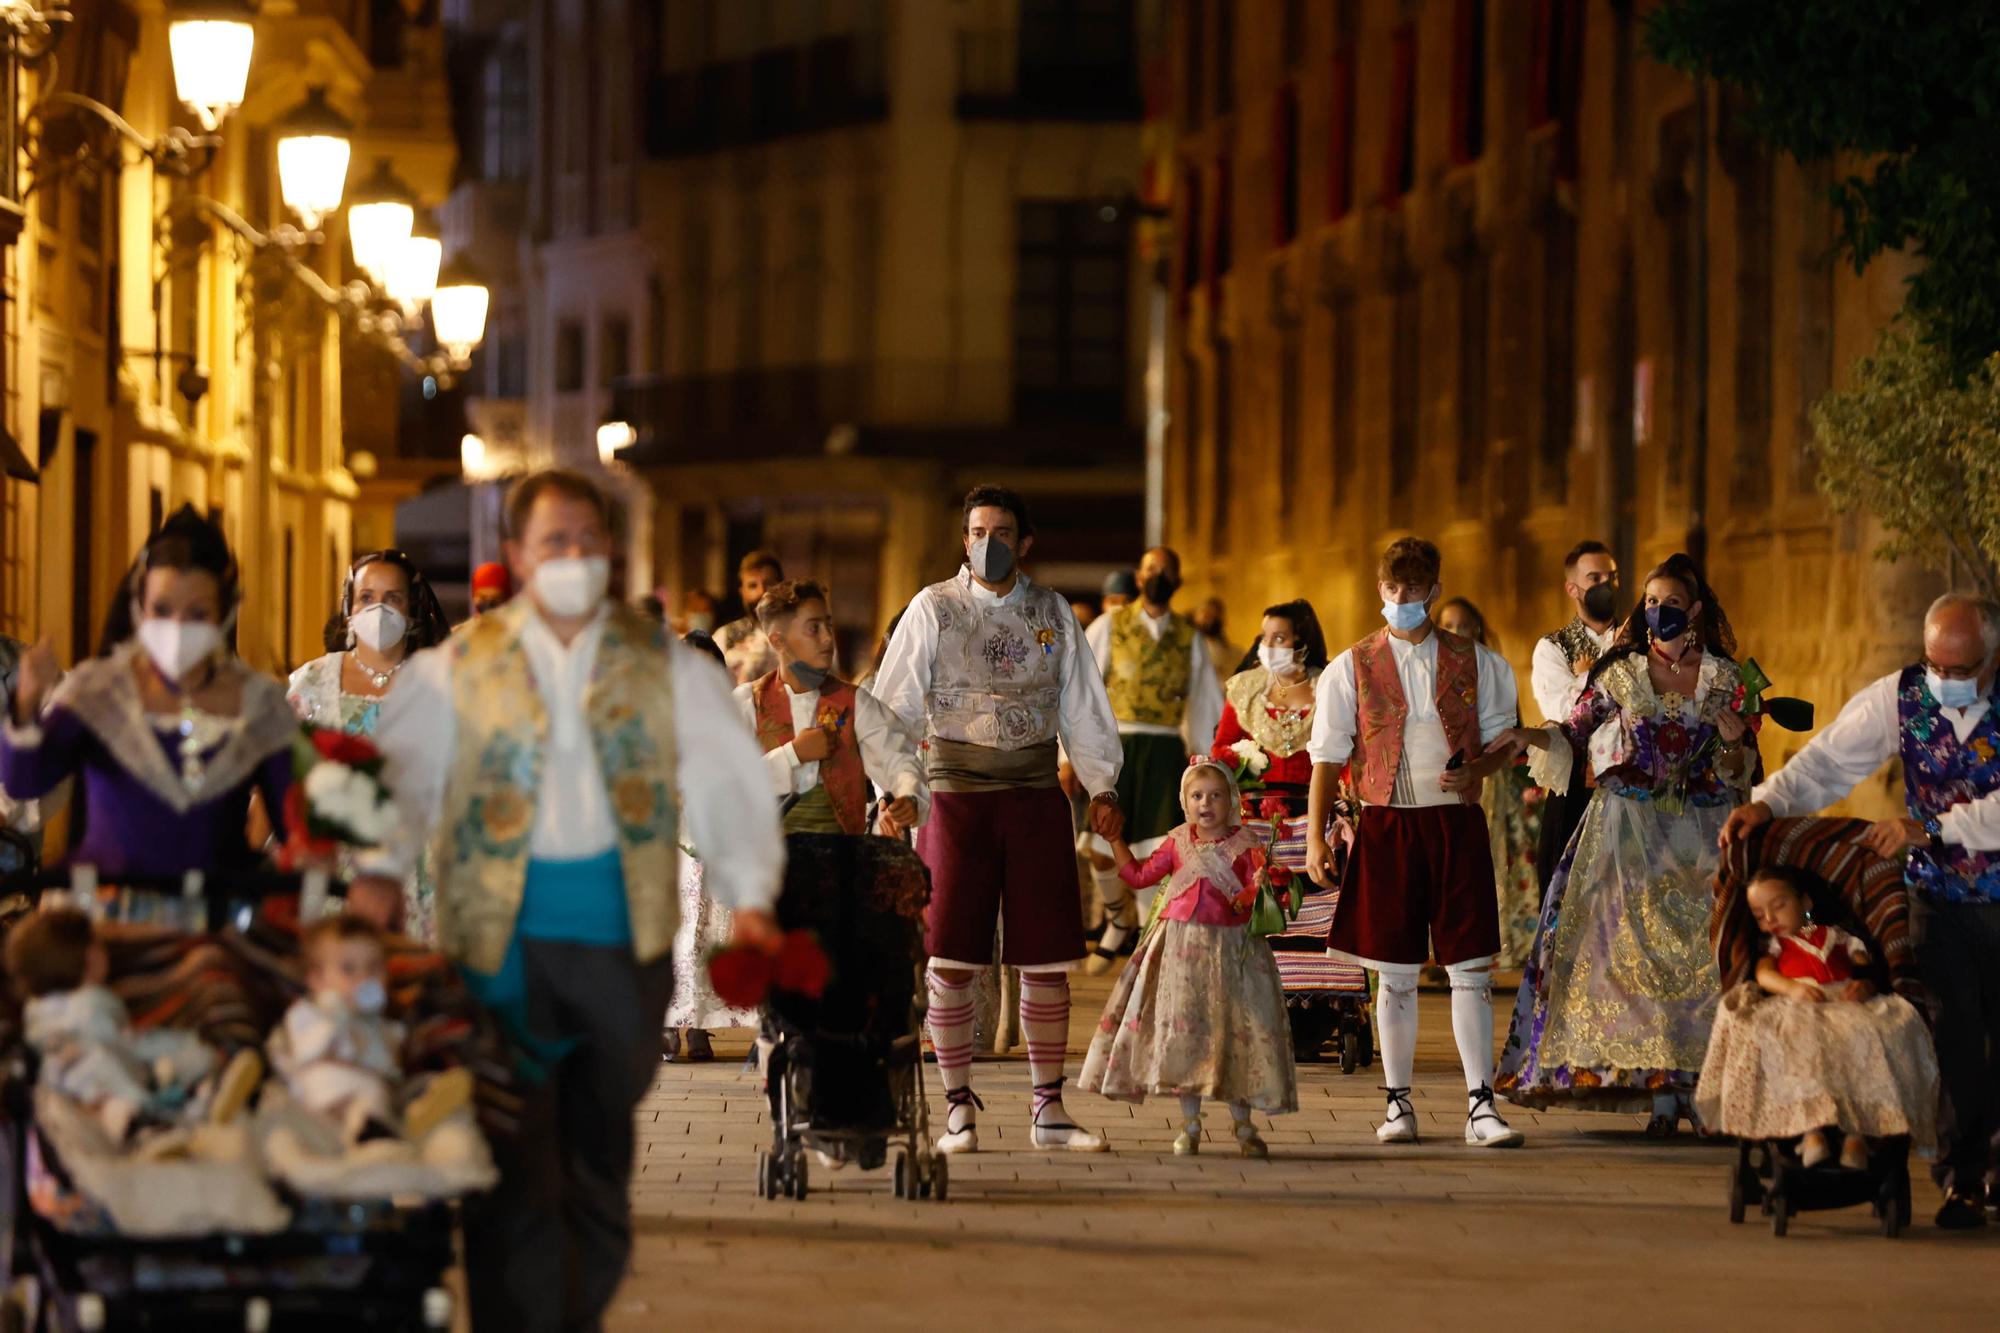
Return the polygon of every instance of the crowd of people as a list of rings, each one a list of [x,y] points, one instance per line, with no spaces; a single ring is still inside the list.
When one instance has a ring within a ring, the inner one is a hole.
[[[1522,1144],[1499,1104],[1647,1113],[1655,1137],[1725,1115],[1800,1140],[1803,1159],[1855,1163],[1884,1136],[1940,1137],[1941,1227],[1986,1223],[2000,1005],[2000,611],[1973,595],[1942,596],[1924,618],[1922,659],[1866,688],[1786,766],[1763,771],[1757,685],[1714,588],[1684,554],[1661,562],[1628,595],[1609,549],[1582,541],[1559,570],[1574,615],[1535,645],[1530,687],[1546,723],[1523,726],[1515,676],[1475,605],[1446,591],[1438,548],[1414,536],[1390,544],[1376,569],[1383,627],[1334,653],[1308,600],[1275,602],[1241,655],[1224,641],[1219,603],[1179,613],[1180,557],[1157,547],[1086,606],[1029,576],[1036,536],[1029,505],[1005,487],[977,486],[962,504],[963,565],[900,611],[860,684],[838,662],[834,591],[755,551],[739,569],[745,616],[715,628],[713,605],[631,605],[611,595],[608,503],[586,477],[548,470],[517,482],[505,507],[507,565],[476,572],[474,616],[453,628],[423,572],[396,550],[358,556],[337,592],[321,655],[280,685],[233,654],[238,568],[212,521],[184,508],[147,541],[114,602],[99,654],[61,671],[49,647],[0,643],[9,694],[0,765],[9,823],[33,831],[70,789],[82,815],[68,854],[110,878],[250,866],[287,798],[298,722],[373,740],[399,815],[393,835],[341,853],[350,914],[430,940],[544,1076],[529,1087],[521,1134],[499,1148],[500,1186],[467,1216],[474,1317],[505,1327],[590,1322],[611,1298],[629,1257],[633,1111],[660,1057],[712,1059],[711,1030],[752,1024],[710,988],[700,960],[724,942],[772,948],[786,832],[910,838],[929,870],[927,1023],[947,1106],[940,1149],[979,1150],[974,1027],[978,978],[1005,968],[1032,1077],[1028,1141],[1037,1149],[1095,1152],[1114,1146],[1065,1107],[1071,972],[1120,972],[1080,1074],[1082,1087],[1108,1097],[1179,1099],[1178,1153],[1201,1151],[1203,1102],[1227,1104],[1242,1154],[1268,1153],[1251,1115],[1295,1109],[1298,1077],[1269,936],[1307,885],[1274,862],[1270,833],[1303,827],[1303,877],[1340,894],[1325,948],[1372,973],[1387,1145],[1420,1137],[1411,1097],[1421,978],[1442,973],[1466,1089],[1465,1143],[1486,1149]],[[1725,992],[1709,933],[1722,852],[1774,820],[1824,810],[1900,757],[1907,811],[1866,831],[1871,855],[1902,859],[1931,1026],[1868,980],[1871,952],[1809,879],[1771,867],[1744,889],[1767,952],[1744,993]],[[1522,979],[1496,1064],[1495,970],[1519,967]],[[1087,935],[1082,887],[1102,906]]]

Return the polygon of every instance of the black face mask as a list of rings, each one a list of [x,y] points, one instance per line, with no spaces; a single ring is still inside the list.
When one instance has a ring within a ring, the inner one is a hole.
[[[1610,583],[1600,583],[1587,589],[1582,599],[1583,614],[1591,621],[1601,624],[1609,622],[1614,617],[1617,595],[1617,587]]]
[[[1159,574],[1146,579],[1141,586],[1142,594],[1147,601],[1155,605],[1164,605],[1169,602],[1179,587],[1178,581],[1168,575]]]

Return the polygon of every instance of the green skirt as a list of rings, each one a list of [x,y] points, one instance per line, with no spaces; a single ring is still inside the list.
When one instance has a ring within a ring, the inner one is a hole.
[[[1184,821],[1179,798],[1179,786],[1189,758],[1183,739],[1179,735],[1122,734],[1123,760],[1117,791],[1120,806],[1125,816],[1124,838],[1134,844],[1162,837]]]

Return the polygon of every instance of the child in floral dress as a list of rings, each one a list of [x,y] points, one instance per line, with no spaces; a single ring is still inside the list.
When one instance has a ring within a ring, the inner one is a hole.
[[[1178,1096],[1184,1121],[1173,1150],[1182,1156],[1200,1151],[1202,1099],[1228,1102],[1243,1156],[1265,1158],[1269,1150],[1250,1121],[1252,1109],[1273,1113],[1297,1110],[1296,1071],[1279,975],[1268,945],[1247,932],[1264,850],[1259,833],[1240,825],[1241,798],[1230,771],[1208,757],[1193,758],[1180,783],[1180,802],[1187,822],[1177,827],[1145,862],[1139,862],[1123,839],[1112,842],[1120,876],[1135,890],[1166,882],[1156,901],[1156,916],[1112,993],[1084,1063],[1080,1085],[1108,1097],[1140,1103],[1148,1093]]]

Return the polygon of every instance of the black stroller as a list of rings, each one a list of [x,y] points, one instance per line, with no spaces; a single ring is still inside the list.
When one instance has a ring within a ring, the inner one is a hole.
[[[1908,922],[1908,900],[1900,863],[1880,858],[1861,843],[1870,822],[1854,819],[1797,818],[1773,820],[1726,850],[1716,877],[1710,936],[1725,991],[1754,977],[1758,932],[1744,896],[1749,883],[1761,868],[1784,865],[1810,874],[1825,887],[1814,894],[1815,909],[1866,943],[1872,962],[1870,979],[1879,991],[1899,995],[1927,1014],[1925,994],[1918,977]],[[1739,1224],[1754,1204],[1770,1219],[1774,1236],[1785,1236],[1792,1214],[1869,1205],[1886,1237],[1895,1238],[1911,1219],[1910,1139],[1906,1136],[1884,1140],[1870,1151],[1866,1170],[1801,1165],[1798,1140],[1740,1140],[1729,1186],[1730,1221]]]
[[[35,1055],[26,1045],[10,1004],[0,1049],[0,1172],[4,1172],[5,1235],[0,1237],[0,1331],[134,1329],[448,1328],[455,1311],[445,1277],[455,1263],[456,1208],[452,1203],[350,1203],[292,1198],[290,1224],[279,1232],[151,1238],[119,1234],[80,1197],[60,1156],[34,1120]],[[131,917],[175,927],[156,936],[140,974],[150,979],[199,970],[213,987],[225,976],[231,989],[202,1025],[205,1036],[255,1041],[262,1029],[249,1015],[270,1002],[253,974],[236,970],[219,933],[249,928],[263,896],[300,893],[301,876],[251,872],[218,882],[119,877],[116,892]],[[0,882],[0,932],[11,928],[48,889],[90,890],[82,873],[26,869]]]
[[[808,1196],[808,1153],[818,1152],[871,1170],[885,1165],[893,1148],[896,1197],[945,1199],[948,1185],[947,1161],[931,1144],[921,1054],[922,921],[929,896],[929,873],[908,845],[883,837],[797,834],[788,837],[788,869],[776,912],[781,927],[816,931],[831,964],[832,978],[819,1000],[774,990],[765,1012],[765,1034],[772,1044],[766,1067],[772,1147],[758,1156],[757,1189],[762,1198]]]

